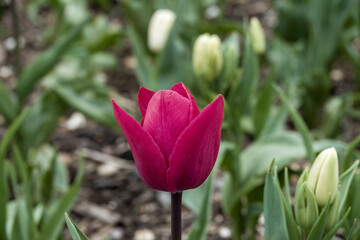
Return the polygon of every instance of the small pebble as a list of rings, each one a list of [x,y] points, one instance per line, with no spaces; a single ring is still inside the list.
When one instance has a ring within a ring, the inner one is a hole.
[[[230,238],[231,236],[231,230],[227,227],[222,226],[222,227],[219,228],[219,236],[222,238]]]
[[[341,70],[337,69],[332,69],[330,73],[330,76],[333,81],[338,81],[336,82],[344,80],[344,74]]]
[[[86,120],[85,116],[81,113],[80,112],[76,112],[72,114],[70,118],[66,121],[65,125],[68,130],[75,130],[86,126]]]
[[[4,44],[5,49],[8,49],[6,50],[11,51],[15,49],[16,45],[16,41],[13,37],[9,37],[5,39]]]
[[[158,191],[156,197],[157,199],[163,207],[169,207],[171,203],[171,195],[166,192]]]
[[[0,77],[3,78],[8,78],[12,76],[13,74],[12,68],[8,66],[3,66],[1,67],[0,68]]]
[[[111,238],[114,240],[118,240],[123,239],[124,233],[124,232],[122,228],[114,228],[111,233]]]
[[[134,239],[132,240],[155,240],[155,235],[151,230],[147,229],[140,229],[142,230],[137,230],[135,233]]]

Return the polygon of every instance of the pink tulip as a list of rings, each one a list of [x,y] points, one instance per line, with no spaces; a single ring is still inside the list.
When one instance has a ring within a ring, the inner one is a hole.
[[[116,119],[124,134],[128,141],[134,157],[135,163],[141,178],[148,186],[154,189],[165,191],[176,192],[195,188],[201,185],[209,175],[215,163],[219,149],[224,105],[223,97],[220,95],[200,112],[192,95],[183,83],[178,83],[169,90],[161,90],[156,93],[145,88],[141,87],[138,96],[138,101],[141,113],[143,118],[140,124],[129,115],[113,101],[113,108]]]

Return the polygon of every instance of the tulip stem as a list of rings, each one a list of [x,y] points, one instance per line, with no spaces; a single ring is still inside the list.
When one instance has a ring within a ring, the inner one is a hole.
[[[182,192],[171,193],[171,239],[174,240],[181,240],[181,217],[182,197]]]

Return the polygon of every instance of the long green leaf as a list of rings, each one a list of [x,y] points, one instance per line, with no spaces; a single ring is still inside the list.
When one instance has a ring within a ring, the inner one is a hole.
[[[146,50],[143,45],[138,34],[132,25],[130,25],[128,29],[128,35],[131,40],[132,45],[137,61],[137,65],[136,69],[137,79],[138,80],[140,85],[145,87],[150,88],[151,69],[150,68],[149,64],[147,61]]]
[[[312,143],[312,137],[306,124],[294,107],[291,104],[289,100],[284,93],[278,86],[274,85],[274,89],[278,94],[282,101],[286,107],[297,129],[300,133],[303,139],[304,145],[306,149],[307,153],[308,160],[313,163],[314,157],[314,153]]]
[[[342,225],[344,223],[350,212],[351,208],[348,208],[348,209],[337,224],[327,233],[323,239],[324,240],[329,240],[333,239],[333,238],[337,231]]]
[[[61,199],[56,207],[55,211],[50,214],[44,223],[42,227],[41,235],[39,236],[39,240],[50,240],[55,239],[62,229],[64,221],[64,212],[69,211],[72,206],[76,198],[81,185],[81,182],[83,174],[83,160],[81,160],[79,166],[78,172],[75,181],[71,187],[67,192]]]
[[[322,210],[320,214],[314,225],[311,229],[307,238],[307,240],[315,240],[322,239],[323,233],[324,235],[325,226],[327,218],[330,208],[330,197],[326,205]]]
[[[20,151],[17,145],[14,145],[12,151],[13,149],[13,159],[15,163],[16,170],[21,180],[22,194],[21,199],[17,199],[18,203],[18,207],[20,212],[19,214],[19,222],[28,226],[25,227],[28,231],[27,234],[30,239],[36,239],[36,227],[34,223],[33,214],[33,204],[30,186],[29,176],[26,167],[25,162],[21,155]],[[24,218],[27,221],[22,222]]]
[[[19,108],[17,101],[12,97],[10,92],[4,85],[0,79],[0,115],[3,115],[7,122],[9,123],[16,118]]]
[[[360,135],[359,135],[349,144],[345,154],[343,165],[345,169],[350,165],[350,163],[351,157],[353,153],[356,149],[356,148],[360,143]]]
[[[276,167],[273,166],[274,162],[270,165],[270,169],[266,176],[264,192],[264,205],[265,227],[265,239],[268,240],[289,239],[287,228],[285,211],[281,197],[278,187],[278,183],[277,176]]]
[[[79,37],[81,32],[83,28],[86,24],[87,20],[82,23],[70,31],[63,37],[53,46],[48,50],[40,56],[25,69],[21,74],[19,78],[19,82],[17,88],[17,93],[21,103],[25,99],[33,89],[35,84],[43,78],[47,73],[53,69],[53,68],[59,61],[64,54],[70,47],[72,42],[73,42]]]
[[[113,112],[111,102],[110,100],[98,99],[91,99],[84,96],[80,95],[71,89],[60,85],[56,85],[53,89],[62,99],[64,101],[77,110],[83,113],[89,117],[99,122],[108,126],[117,126]]]
[[[88,240],[88,239],[85,235],[78,227],[69,216],[65,211],[65,220],[69,230],[71,236],[73,240]]]
[[[340,186],[339,189],[340,195],[339,214],[341,213],[345,204],[348,194],[352,181],[356,171],[359,164],[359,160],[356,160],[351,167],[339,177],[339,182]]]
[[[11,141],[28,113],[28,109],[25,109],[15,120],[10,126],[4,136],[0,144],[0,200],[0,240],[6,240],[5,231],[6,233],[6,216],[8,196],[8,192],[7,181],[5,171],[5,157]]]
[[[272,69],[269,75],[263,88],[260,92],[256,100],[255,106],[252,112],[252,118],[254,123],[256,135],[259,136],[259,135],[265,124],[268,119],[273,102],[273,90],[272,85],[274,81],[275,77],[275,71],[276,70]]]
[[[243,69],[243,73],[240,81],[236,81],[235,85],[230,89],[229,98],[229,102],[230,104],[238,114],[235,115],[241,116],[247,109],[250,103],[250,99],[256,88],[258,81],[259,68],[257,59],[252,46],[249,34],[247,34],[245,42],[245,53],[243,63],[244,61]]]
[[[229,97],[229,102],[232,107],[236,108],[237,115],[240,116],[245,112],[250,103],[250,99],[256,88],[258,81],[259,69],[259,65],[255,54],[252,46],[249,34],[247,34],[245,41],[245,53],[243,61],[244,62],[243,73],[241,77],[241,81],[236,80],[233,86],[230,90]]]

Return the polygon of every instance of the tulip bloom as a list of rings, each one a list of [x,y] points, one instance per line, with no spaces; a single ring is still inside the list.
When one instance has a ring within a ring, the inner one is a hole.
[[[141,113],[143,118],[140,124],[129,115],[113,101],[113,108],[116,119],[124,134],[128,141],[133,154],[135,163],[141,178],[149,187],[157,190],[168,191],[173,193],[195,188],[201,185],[206,179],[210,173],[215,163],[219,149],[224,105],[223,97],[220,95],[200,112],[194,99],[189,91],[183,83],[178,83],[169,90],[162,90],[154,92],[142,87],[139,92],[138,97],[138,101]]]

